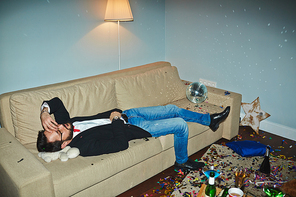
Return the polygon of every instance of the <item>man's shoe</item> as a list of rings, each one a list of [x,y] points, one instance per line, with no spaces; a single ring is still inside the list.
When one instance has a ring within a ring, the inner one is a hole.
[[[174,168],[185,170],[198,170],[204,167],[206,165],[202,162],[196,162],[192,160],[189,157],[187,161],[188,162],[182,163],[184,164],[180,164],[176,162],[175,162],[174,166],[176,167]]]
[[[228,116],[230,112],[230,106],[228,106],[223,112],[210,115],[211,122],[209,126],[211,130],[215,132],[219,127],[219,124],[225,120]]]

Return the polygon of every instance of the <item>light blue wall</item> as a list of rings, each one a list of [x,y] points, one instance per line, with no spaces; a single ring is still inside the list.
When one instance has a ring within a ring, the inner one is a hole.
[[[217,82],[217,87],[241,93],[243,97],[243,102],[250,103],[259,96],[262,109],[272,115],[266,121],[296,129],[295,113],[296,107],[295,99],[296,95],[296,11],[296,0],[290,0],[186,0],[168,0],[166,4],[166,60],[179,67],[179,71],[182,78],[197,81],[201,78]],[[296,133],[292,134],[296,140]]]
[[[293,115],[296,108],[294,100],[296,93],[294,86],[296,79],[296,27],[295,0],[166,0],[130,0],[131,7],[134,17],[134,21],[121,23],[120,29],[121,37],[121,68],[126,68],[162,60],[169,61],[178,67],[181,78],[196,81],[202,78],[218,82],[216,87],[242,93],[244,102],[250,103],[259,96],[262,109],[272,115],[260,124],[269,121],[277,125],[283,125],[290,129],[295,137],[296,122]],[[103,21],[107,0],[2,0],[0,4],[0,94],[11,91],[59,82],[112,71],[118,69],[117,38],[117,23]]]
[[[2,0],[0,3],[0,94],[6,92],[69,80],[117,70],[118,66],[117,23],[111,22],[104,22],[104,18],[107,0]],[[165,59],[165,0],[130,0],[131,7],[134,18],[134,22],[122,22],[120,26],[121,44],[121,69],[140,65]]]

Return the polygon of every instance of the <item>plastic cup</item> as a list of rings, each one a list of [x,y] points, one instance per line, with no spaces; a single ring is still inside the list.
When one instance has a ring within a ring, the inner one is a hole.
[[[229,196],[230,197],[243,197],[243,193],[244,194],[242,190],[238,188],[230,188],[228,192]]]

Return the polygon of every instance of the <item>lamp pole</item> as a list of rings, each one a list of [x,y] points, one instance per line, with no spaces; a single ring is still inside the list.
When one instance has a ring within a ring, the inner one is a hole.
[[[121,58],[120,43],[120,34],[119,29],[120,25],[119,24],[119,19],[118,22],[118,50],[119,64],[118,70],[122,69],[121,68]]]
[[[113,22],[117,21],[118,25],[118,51],[119,65],[118,70],[122,69],[121,68],[121,60],[120,33],[120,27],[119,22],[122,21],[133,21],[133,17],[132,12],[130,6],[129,0],[108,0],[107,3],[105,17],[104,21],[113,21]]]

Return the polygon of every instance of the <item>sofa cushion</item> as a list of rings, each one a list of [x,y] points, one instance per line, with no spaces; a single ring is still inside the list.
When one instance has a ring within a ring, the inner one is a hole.
[[[64,88],[53,90],[40,90],[13,94],[10,99],[12,120],[16,135],[16,138],[23,144],[36,142],[37,134],[39,130],[42,130],[42,126],[40,120],[40,106],[44,100],[49,100],[54,97],[59,97],[63,102],[72,117],[77,116],[93,115],[117,107],[116,96],[115,94],[114,81],[108,78],[104,79],[98,80],[75,85]]]
[[[149,140],[147,141],[140,139],[133,140],[129,142],[129,149],[115,153],[101,155],[97,156],[87,157],[78,156],[77,158],[68,160],[67,162],[63,162],[58,159],[49,163],[47,163],[39,157],[38,160],[43,163],[45,167],[51,172],[56,196],[71,196],[76,193],[92,186],[95,184],[107,179],[122,171],[131,167],[161,153],[162,149],[161,145],[158,139],[152,138],[148,138]],[[158,168],[162,165],[155,160],[155,166],[150,166],[151,169],[142,169],[141,172],[134,172],[133,176],[139,173],[144,173],[154,168]],[[33,154],[37,157],[37,154]]]
[[[181,99],[185,97],[186,85],[185,87],[183,83],[179,77],[178,72],[176,67],[166,67],[157,69],[145,72],[141,74],[133,75],[119,78],[115,79],[115,83],[116,91],[118,106],[123,110],[132,108],[162,105]]]
[[[219,113],[221,112],[225,109],[221,106],[219,106],[208,102],[207,100],[201,103],[195,104],[197,103],[193,103],[186,98],[179,100],[169,103],[185,109],[199,113],[204,113],[202,114],[210,113],[208,114]]]

